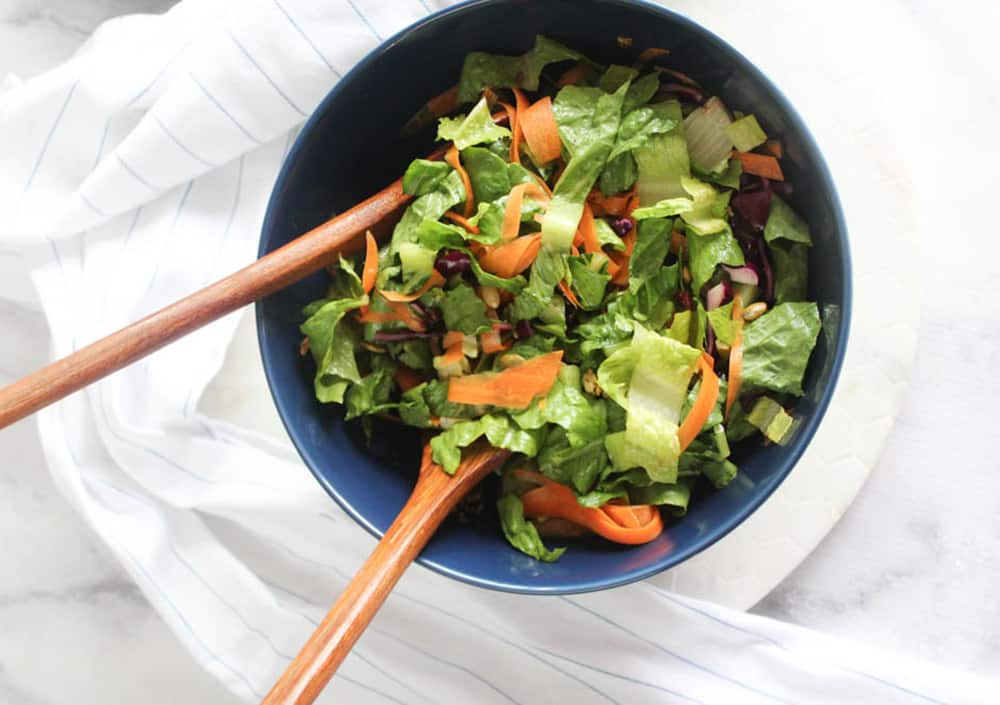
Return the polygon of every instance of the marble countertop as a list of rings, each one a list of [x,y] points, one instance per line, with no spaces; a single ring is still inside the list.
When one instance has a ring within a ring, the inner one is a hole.
[[[932,242],[923,242],[927,260],[926,286],[909,301],[886,304],[921,306],[923,318],[911,389],[883,456],[856,502],[817,550],[753,611],[950,666],[995,676],[1000,665],[1000,509],[1000,461],[990,453],[1000,381],[988,373],[1000,364],[1000,315],[994,305],[992,265],[1000,260],[1000,241],[992,231],[993,218],[976,216],[990,201],[990,159],[969,159],[958,169],[959,148],[942,140],[959,129],[966,145],[996,144],[997,82],[991,72],[998,59],[985,31],[978,41],[967,32],[996,25],[997,18],[973,18],[982,8],[970,1],[965,13],[940,0],[899,5],[924,30],[944,75],[957,76],[953,90],[941,93],[953,103],[933,108],[923,103],[915,109],[939,115],[928,156],[937,161],[935,173],[954,176],[940,181],[942,219]],[[0,701],[8,705],[84,705],[114,703],[236,703],[236,699],[196,666],[101,543],[60,497],[48,473],[33,423],[20,423],[0,434],[0,541],[6,558],[0,568]],[[161,12],[172,0],[0,0],[0,75],[34,76],[68,57],[103,19],[127,12]],[[29,371],[45,358],[47,331],[41,312],[30,304],[0,303],[0,333],[17,353],[0,359],[0,384]],[[908,119],[905,104],[898,117]]]

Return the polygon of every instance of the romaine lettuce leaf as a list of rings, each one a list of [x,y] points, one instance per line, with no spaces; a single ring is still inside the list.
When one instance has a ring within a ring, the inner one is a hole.
[[[481,147],[469,147],[461,152],[462,163],[469,175],[477,203],[494,201],[507,195],[510,191],[512,186],[506,160]]]
[[[462,70],[458,86],[458,100],[463,103],[474,101],[485,88],[507,88],[517,86],[533,91],[538,89],[540,73],[547,64],[570,60],[578,60],[583,58],[581,54],[549,38],[537,35],[534,48],[519,56],[508,56],[474,52],[467,55]]]
[[[661,218],[673,216],[688,212],[692,209],[693,201],[687,198],[671,198],[662,200],[651,206],[638,208],[631,213],[632,217],[636,220],[643,220],[651,218]]]
[[[751,424],[761,431],[765,437],[771,441],[780,445],[786,444],[794,426],[794,419],[785,411],[783,407],[771,398],[765,396],[758,399],[745,419]]]
[[[414,196],[421,196],[436,189],[442,180],[452,171],[452,167],[444,161],[434,161],[422,159],[415,159],[408,167],[403,177],[402,183],[404,192]]]
[[[608,196],[627,190],[633,185],[638,175],[636,164],[634,159],[630,153],[620,153],[609,160],[599,176],[599,186],[602,193]]]
[[[461,449],[471,444],[484,434],[491,446],[530,456],[536,456],[539,450],[540,431],[520,429],[507,415],[487,414],[477,419],[458,422],[430,440],[433,461],[440,464],[447,473],[452,474],[457,470],[461,460]]]
[[[346,313],[368,303],[367,295],[359,298],[333,300],[323,305],[301,325],[300,330],[309,340],[311,353],[316,365],[314,384],[316,396],[322,402],[342,403],[349,383],[361,382],[361,377],[355,357],[355,348],[359,335],[344,319]]]
[[[396,366],[390,358],[380,355],[371,356],[371,371],[348,389],[344,399],[346,410],[345,421],[364,415],[379,413],[397,407],[395,403],[390,403],[390,397],[394,386],[393,375]]]
[[[754,321],[745,326],[743,337],[743,393],[766,390],[797,395],[803,395],[801,383],[821,326],[817,305],[811,302],[788,302],[776,306]]]
[[[728,345],[732,344],[735,332],[735,323],[732,319],[732,310],[733,304],[729,303],[716,309],[707,312],[707,316],[710,323],[715,334],[717,341]]]
[[[451,289],[446,291],[440,305],[446,328],[450,331],[460,331],[466,334],[477,334],[491,330],[491,322],[486,316],[486,305],[469,284],[461,283]]]
[[[688,264],[692,277],[692,287],[694,292],[698,293],[705,284],[711,280],[718,265],[723,264],[734,266],[742,266],[745,262],[743,252],[738,243],[728,228],[715,234],[707,235],[692,234],[687,238],[688,254]]]
[[[637,225],[636,239],[632,255],[629,261],[629,290],[635,292],[650,277],[658,273],[663,265],[669,251],[673,221],[667,218],[653,218],[639,221]]]
[[[437,220],[447,211],[466,198],[465,188],[461,178],[457,172],[452,169],[432,190],[417,198],[409,205],[393,231],[390,250],[392,254],[396,254],[400,243],[417,241],[417,231],[425,219]]]
[[[680,213],[681,217],[691,231],[698,235],[708,235],[729,231],[729,226],[725,219],[721,217],[719,211],[724,212],[724,205],[721,209],[717,206],[719,195],[712,186],[699,180],[687,177],[681,177],[681,184],[684,190],[692,199],[691,208]]]
[[[785,240],[776,240],[766,244],[771,259],[774,281],[774,298],[776,303],[780,303],[805,300],[807,296],[808,272],[808,246],[798,243]]]
[[[653,204],[668,198],[687,196],[680,183],[680,177],[690,176],[691,171],[680,104],[676,99],[651,106],[661,110],[664,115],[676,121],[675,126],[668,132],[652,136],[642,145],[633,152],[638,170],[638,192],[640,205]]]
[[[654,96],[659,88],[660,82],[659,74],[654,73],[650,73],[633,81],[630,86],[625,98],[623,105],[623,114],[628,114],[637,108],[649,102]]]
[[[439,121],[437,140],[452,141],[460,152],[474,145],[491,142],[510,136],[510,131],[494,122],[485,98],[482,98],[467,115],[452,118],[443,116]]]
[[[582,309],[588,311],[595,311],[601,308],[604,298],[607,285],[611,277],[606,273],[606,266],[602,263],[599,269],[594,269],[594,257],[602,257],[606,262],[606,258],[602,255],[588,254],[589,255],[576,256],[567,258],[572,290],[576,293]]]
[[[585,396],[582,390],[580,369],[572,365],[564,365],[547,397],[541,413],[546,421],[561,427],[566,431],[568,444],[573,447],[578,447],[587,443],[603,439],[607,429],[605,404],[602,400]]]
[[[808,224],[782,199],[778,195],[774,194],[771,199],[770,208],[764,231],[765,240],[769,243],[781,239],[808,245],[812,244],[811,237]]]
[[[633,67],[621,65],[611,64],[600,78],[598,82],[600,89],[607,93],[613,93],[625,83],[629,83],[638,76],[639,71]]]
[[[766,142],[767,136],[753,115],[747,115],[729,124],[724,130],[736,149],[742,152],[747,152]]]
[[[550,550],[544,544],[534,524],[525,520],[522,501],[515,494],[505,494],[497,501],[497,507],[504,536],[513,547],[531,557],[546,562],[552,562],[558,559],[565,551],[565,546]]]
[[[554,428],[548,435],[539,453],[538,462],[540,471],[551,479],[574,488],[577,493],[583,494],[590,490],[608,462],[602,438],[575,447],[568,442],[566,432],[560,428]]]
[[[568,162],[553,191],[553,195],[542,226],[542,240],[544,247],[562,252],[569,250],[581,216],[586,198],[606,163],[611,152],[621,119],[621,108],[628,84],[624,84],[613,94],[600,94],[590,115],[589,127],[576,143],[575,152]],[[557,96],[557,102],[565,90],[576,87],[567,85]],[[557,124],[560,112],[556,112]]]
[[[679,451],[677,427],[689,384],[701,352],[696,349],[649,331],[637,324],[631,345],[615,352],[604,361],[598,371],[598,381],[607,396],[625,408],[627,412],[624,446],[619,454],[608,448],[613,462],[622,467],[643,467],[655,482],[676,482]]]

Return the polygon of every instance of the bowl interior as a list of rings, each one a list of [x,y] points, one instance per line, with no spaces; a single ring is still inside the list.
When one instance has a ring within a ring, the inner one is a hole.
[[[789,201],[809,221],[815,243],[811,253],[810,296],[820,304],[825,326],[805,379],[806,394],[795,408],[803,422],[785,447],[748,444],[733,449],[741,473],[728,488],[704,495],[654,543],[625,549],[591,541],[578,542],[555,564],[542,564],[510,548],[499,531],[488,486],[484,492],[485,512],[475,525],[445,524],[418,560],[447,575],[482,586],[519,592],[560,593],[600,589],[642,578],[668,568],[710,545],[747,517],[787,475],[811,438],[831,396],[845,348],[850,308],[850,269],[845,228],[830,175],[813,140],[785,98],[749,62],[722,41],[686,19],[656,6],[621,0],[500,0],[469,3],[434,15],[385,43],[341,80],[309,120],[290,153],[274,188],[263,230],[259,254],[264,255],[385,186],[400,175],[411,159],[430,151],[432,132],[400,139],[400,127],[428,100],[456,82],[465,53],[477,50],[514,54],[531,48],[536,34],[546,34],[603,62],[630,63],[643,47],[665,47],[671,50],[670,65],[693,76],[734,109],[755,113],[770,136],[782,139],[787,152],[782,164],[795,190]],[[379,536],[394,519],[412,489],[419,458],[417,434],[390,424],[375,425],[370,449],[359,426],[344,423],[339,408],[318,404],[312,390],[312,362],[297,355],[302,306],[325,292],[326,276],[318,273],[260,302],[257,309],[259,339],[266,373],[281,417],[302,457],[325,488],[360,523]],[[632,50],[618,47],[618,35],[633,37]]]

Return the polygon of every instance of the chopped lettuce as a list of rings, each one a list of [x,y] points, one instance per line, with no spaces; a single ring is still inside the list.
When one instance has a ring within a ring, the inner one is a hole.
[[[443,179],[452,171],[452,167],[445,162],[420,159],[416,159],[409,166],[404,174],[402,182],[404,192],[411,195],[420,196],[435,190]]]
[[[788,302],[776,306],[754,321],[745,326],[743,337],[743,391],[748,392],[766,390],[797,395],[803,395],[801,383],[821,326],[818,309],[814,302]]]
[[[693,290],[697,292],[712,279],[717,266],[723,264],[734,266],[740,266],[745,264],[745,258],[739,244],[728,229],[711,235],[692,235],[687,239],[689,262],[689,268],[691,272]]]
[[[811,246],[812,242],[808,225],[785,201],[776,194],[772,196],[768,217],[764,231],[765,240],[769,243],[782,239]]]
[[[457,470],[461,460],[461,449],[470,445],[484,434],[491,446],[534,457],[538,453],[540,432],[520,428],[507,415],[497,414],[487,414],[477,419],[457,422],[431,440],[432,457],[447,473],[452,474]]]
[[[481,147],[470,147],[463,150],[461,154],[462,164],[469,175],[477,203],[490,202],[506,196],[510,191],[512,187],[510,176],[506,161],[488,150]]]
[[[688,387],[701,351],[637,326],[630,345],[611,354],[598,369],[598,380],[605,394],[627,410],[624,440],[620,461],[624,467],[643,467],[654,481],[675,482],[677,474],[677,464],[680,453],[677,432],[680,412],[686,398]]]
[[[510,131],[494,122],[485,98],[482,98],[467,115],[454,118],[444,117],[440,119],[437,136],[438,140],[452,141],[457,149],[464,150],[474,145],[492,142],[502,138],[510,136]]]
[[[708,319],[718,342],[728,345],[732,344],[735,333],[735,323],[732,319],[732,312],[733,304],[730,303],[707,312]]]
[[[391,403],[391,394],[394,385],[393,376],[396,366],[390,358],[382,356],[372,356],[372,370],[356,383],[351,385],[345,395],[344,401],[346,409],[345,419],[349,420],[364,415],[383,412],[398,407],[396,403]]]
[[[786,444],[794,426],[794,419],[787,413],[783,407],[771,398],[765,396],[758,399],[746,419],[749,423],[759,429],[767,439],[780,445]]]
[[[629,264],[629,289],[634,292],[649,278],[659,272],[665,260],[669,250],[672,225],[673,221],[667,218],[655,218],[639,221],[637,228],[637,235],[632,255]]]
[[[446,212],[466,198],[465,188],[458,173],[452,170],[429,191],[414,200],[407,208],[394,229],[390,248],[393,253],[398,252],[398,247],[402,242],[416,242],[418,229],[425,219],[437,220]]]
[[[701,106],[692,111],[684,120],[688,149],[692,163],[704,172],[712,172],[720,170],[730,154],[733,144],[727,132],[731,119],[725,106],[718,97],[711,97]]]
[[[638,170],[638,192],[640,205],[656,203],[665,199],[687,195],[681,186],[680,178],[691,174],[691,170],[680,104],[676,99],[658,104],[665,115],[676,121],[675,127],[665,133],[652,136],[642,145],[633,152]]]
[[[651,206],[639,208],[633,211],[632,216],[635,220],[642,220],[650,218],[661,218],[673,216],[688,212],[692,209],[693,201],[687,198],[670,198],[662,200]]]
[[[440,306],[443,315],[446,328],[450,331],[460,331],[466,334],[477,334],[491,330],[491,322],[486,316],[486,307],[482,299],[477,295],[472,287],[463,283],[446,292]]]
[[[544,544],[534,524],[525,520],[522,500],[514,494],[505,494],[497,501],[497,507],[504,536],[513,547],[531,557],[546,562],[551,562],[556,560],[565,552],[565,548],[548,549]]]
[[[324,304],[302,324],[301,331],[309,340],[310,351],[316,365],[316,372],[314,382],[315,393],[319,401],[342,403],[349,384],[361,382],[361,377],[354,353],[359,334],[344,319],[346,313],[368,303],[367,296],[350,299],[335,299]]]
[[[607,257],[597,254],[569,257],[567,261],[571,282],[571,286],[584,310],[595,311],[600,309],[604,300],[606,288],[610,280],[610,276],[606,272]]]
[[[766,142],[767,136],[753,115],[747,115],[729,124],[725,129],[726,134],[738,151],[747,152]]]
[[[729,226],[724,217],[725,207],[728,203],[728,195],[722,196],[710,185],[693,178],[681,177],[681,186],[691,198],[691,207],[681,212],[681,217],[691,231],[698,235],[708,235],[729,231]],[[720,198],[726,199],[720,208]]]
[[[805,300],[807,296],[808,272],[808,246],[795,242],[783,240],[776,240],[766,244],[772,265],[774,281],[774,298],[776,303],[780,303]]]
[[[628,85],[624,83],[614,94],[602,93],[597,99],[590,117],[590,124],[585,137],[577,142],[575,154],[571,156],[553,191],[553,195],[542,226],[542,242],[545,247],[563,252],[568,251],[583,211],[583,205],[594,183],[603,169],[612,150],[621,119],[621,108]],[[568,86],[560,90],[559,97],[568,89],[576,87]],[[557,110],[556,119],[559,125],[559,114]]]
[[[520,56],[507,56],[476,52],[467,55],[462,70],[458,86],[458,100],[464,103],[474,101],[485,88],[505,88],[519,86],[527,90],[537,90],[541,72],[547,64],[570,60],[578,60],[583,58],[581,54],[551,39],[538,35],[533,49]]]

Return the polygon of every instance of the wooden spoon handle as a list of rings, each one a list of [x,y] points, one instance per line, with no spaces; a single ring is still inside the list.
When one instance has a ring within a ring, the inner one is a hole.
[[[504,463],[511,453],[478,444],[465,458],[454,477],[448,476],[438,466],[431,464],[427,450],[416,487],[402,510],[369,557],[338,599],[316,630],[263,701],[261,705],[310,705],[316,699],[373,618],[397,582],[448,514],[468,491],[484,477]]]
[[[394,222],[393,216],[410,200],[398,180],[380,192],[239,271],[151,315],[29,375],[0,390],[0,429],[136,361],[195,330],[258,299],[276,291],[322,268],[339,252],[348,253],[360,248],[365,230]]]

